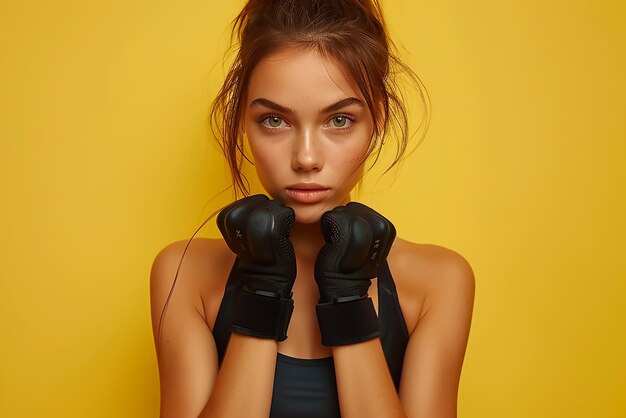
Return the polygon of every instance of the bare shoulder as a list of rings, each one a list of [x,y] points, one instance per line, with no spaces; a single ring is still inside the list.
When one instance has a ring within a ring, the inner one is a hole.
[[[175,292],[193,303],[197,310],[205,316],[207,307],[213,295],[219,292],[223,287],[235,257],[226,244],[223,239],[195,238],[191,240],[183,240],[175,241],[167,245],[158,252],[153,262],[150,278],[150,285],[153,299],[165,299],[174,284]]]
[[[434,304],[441,304],[450,299],[459,297],[473,300],[475,284],[473,271],[469,262],[459,253],[446,247],[430,244],[416,243],[397,237],[388,256],[389,267],[393,274],[400,298],[404,297],[407,305],[419,310],[416,320],[410,325],[416,325]]]
[[[167,270],[180,269],[178,274],[190,278],[190,281],[201,280],[198,285],[205,285],[207,274],[211,274],[220,269],[226,266],[230,267],[233,261],[235,256],[227,246],[223,239],[199,238],[195,238],[191,240],[181,240],[170,243],[160,250],[155,259],[155,266],[163,265]]]
[[[468,261],[459,253],[451,249],[441,246],[430,244],[415,243],[401,238],[396,239],[389,255],[394,254],[396,264],[401,268],[417,269],[435,275],[430,277],[441,276],[436,273],[443,273],[453,271],[460,273],[461,277],[473,276],[471,267]],[[449,276],[447,273],[443,276]]]

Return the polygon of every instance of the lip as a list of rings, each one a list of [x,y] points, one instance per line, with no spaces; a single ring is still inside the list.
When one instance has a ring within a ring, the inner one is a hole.
[[[320,190],[329,189],[329,188],[313,182],[301,182],[287,186],[287,189],[291,189],[308,190],[312,189],[315,190]]]
[[[331,190],[315,183],[299,183],[289,186],[286,190],[287,195],[297,202],[304,203],[316,203],[322,201]]]

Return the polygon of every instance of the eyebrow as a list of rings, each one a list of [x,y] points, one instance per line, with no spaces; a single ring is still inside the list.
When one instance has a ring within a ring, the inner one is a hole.
[[[356,105],[360,107],[364,107],[364,103],[360,99],[353,97],[349,97],[343,99],[320,110],[320,113],[329,113],[351,105]],[[290,109],[276,103],[265,98],[257,98],[251,102],[250,107],[257,105],[261,105],[275,110],[284,113],[294,114],[297,112],[293,109]]]

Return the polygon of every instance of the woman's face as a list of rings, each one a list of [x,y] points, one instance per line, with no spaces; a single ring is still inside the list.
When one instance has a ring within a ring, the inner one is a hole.
[[[270,55],[258,63],[251,74],[243,114],[243,128],[249,143],[259,180],[270,196],[293,208],[296,214],[296,223],[317,223],[324,212],[350,201],[350,192],[363,174],[363,163],[354,171],[355,166],[367,151],[373,131],[373,121],[364,99],[353,84],[343,74],[339,67],[329,60],[325,60],[315,51],[289,48]],[[328,189],[323,192],[300,192],[291,189],[298,183],[316,183],[315,188]]]

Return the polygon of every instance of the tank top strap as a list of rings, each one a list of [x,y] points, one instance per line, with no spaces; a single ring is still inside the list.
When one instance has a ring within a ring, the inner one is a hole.
[[[241,286],[241,278],[237,273],[236,268],[240,258],[237,256],[234,261],[227,282],[225,286],[223,295],[213,329],[213,333],[218,355],[218,363],[221,368],[221,366],[230,336],[231,332],[230,326],[234,315],[235,302]]]
[[[409,334],[403,314],[400,306],[396,288],[388,263],[386,258],[383,263],[379,266],[378,277],[379,318],[381,333],[381,342],[389,370],[390,370],[397,392],[399,387],[402,369],[405,351],[409,338]]]

